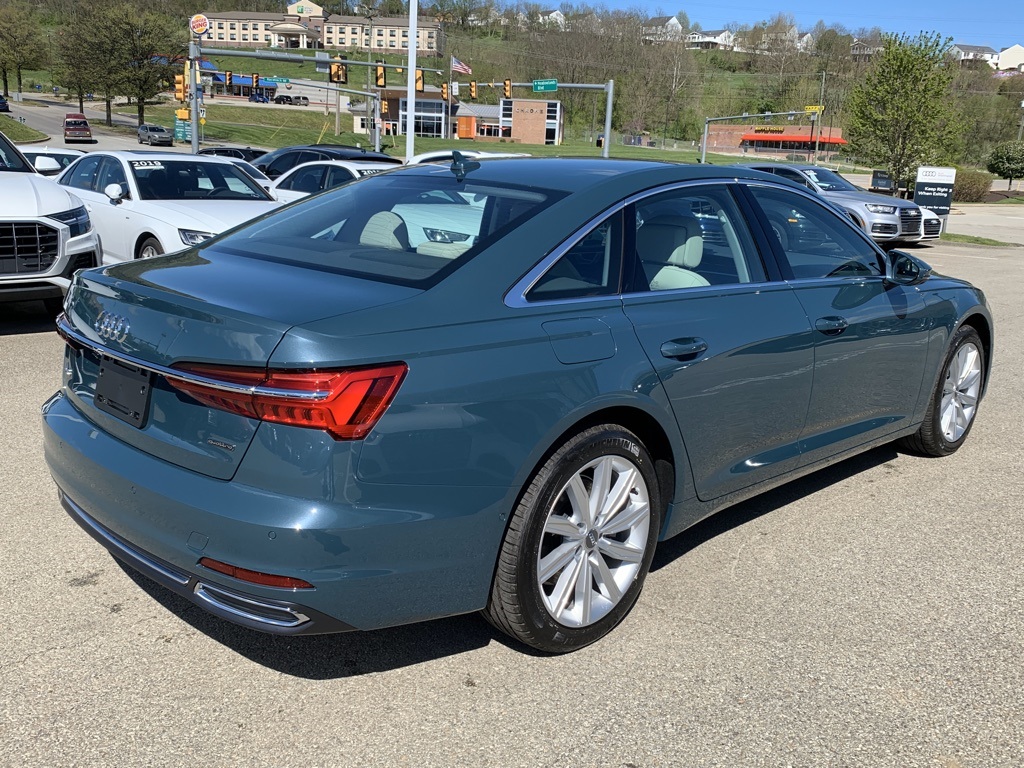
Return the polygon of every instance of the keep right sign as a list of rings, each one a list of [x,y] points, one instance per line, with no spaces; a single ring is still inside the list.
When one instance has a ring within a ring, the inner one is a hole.
[[[949,215],[951,206],[956,173],[956,169],[947,167],[919,166],[917,174],[914,195],[914,202],[920,206],[931,210],[940,217],[945,217]]]

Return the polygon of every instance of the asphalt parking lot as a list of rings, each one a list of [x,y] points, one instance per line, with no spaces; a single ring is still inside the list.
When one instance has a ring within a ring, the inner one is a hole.
[[[882,447],[726,511],[662,546],[640,602],[625,623],[599,644],[563,658],[527,655],[472,615],[367,634],[281,639],[226,625],[118,565],[61,511],[41,453],[39,405],[58,387],[62,346],[40,305],[0,305],[0,443],[4,472],[0,501],[7,541],[0,587],[0,764],[14,766],[687,766],[1019,768],[1024,758],[1024,453],[1024,392],[1017,379],[1024,366],[1024,318],[1019,287],[1024,281],[1024,250],[942,245],[915,250],[939,271],[967,278],[986,291],[996,320],[996,356],[991,386],[967,445],[951,458],[923,459]]]

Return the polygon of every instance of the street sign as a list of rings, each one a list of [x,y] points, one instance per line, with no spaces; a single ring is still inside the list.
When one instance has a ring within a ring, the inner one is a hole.
[[[558,81],[555,79],[546,79],[542,80],[534,80],[532,88],[533,92],[553,92],[557,91]]]
[[[929,209],[939,216],[944,217],[949,216],[956,173],[956,168],[922,166],[918,168],[914,194],[914,202],[920,206]]]
[[[175,140],[183,142],[190,142],[192,138],[192,126],[190,121],[175,117],[174,136]]]
[[[201,117],[199,121],[200,125],[205,126],[206,122],[206,121],[205,117]]]
[[[315,67],[315,71],[319,73],[330,74],[330,55],[324,51],[317,50],[314,54],[316,62]]]
[[[459,96],[459,83],[456,81],[452,83],[452,96],[457,97]]]
[[[281,84],[287,84],[291,82],[289,78],[271,77],[260,77],[261,82]]]
[[[824,109],[823,105],[811,105],[803,107],[805,112],[814,113],[821,113]]]
[[[200,120],[205,119],[206,115],[206,109],[205,107],[201,107],[200,106],[199,111]]]

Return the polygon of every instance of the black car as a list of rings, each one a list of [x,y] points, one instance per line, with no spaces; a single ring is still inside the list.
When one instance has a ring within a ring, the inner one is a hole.
[[[11,112],[10,107],[8,102],[6,98],[0,95],[0,112]]]
[[[199,150],[197,154],[202,155],[211,155],[239,159],[251,162],[257,158],[267,154],[267,150],[259,149],[248,147],[243,148],[235,147],[210,147]]]
[[[305,163],[326,160],[370,161],[400,165],[402,160],[382,153],[346,145],[317,144],[282,148],[268,153],[258,158],[253,164],[270,178],[276,178],[297,165]]]

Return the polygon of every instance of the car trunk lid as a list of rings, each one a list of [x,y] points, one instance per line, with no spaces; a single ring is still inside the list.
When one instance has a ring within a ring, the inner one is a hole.
[[[245,369],[265,368],[273,350],[292,326],[402,300],[419,290],[316,271],[221,253],[207,259],[200,250],[192,251],[80,273],[68,298],[64,330],[70,344],[65,366],[65,389],[81,411],[97,425],[119,439],[161,459],[216,478],[228,479],[233,475],[260,424],[258,419],[205,405],[170,384],[167,376],[186,364]]]

